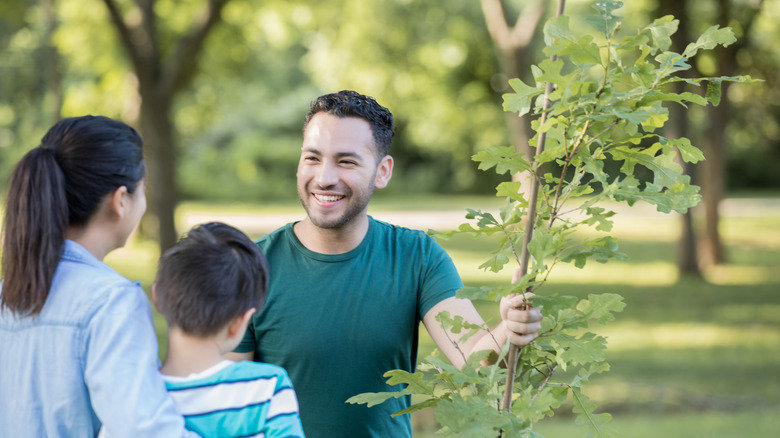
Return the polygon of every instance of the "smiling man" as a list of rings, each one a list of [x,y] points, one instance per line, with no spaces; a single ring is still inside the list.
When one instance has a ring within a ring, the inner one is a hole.
[[[485,331],[455,346],[450,340],[459,336],[444,331],[434,317],[443,310],[479,325],[483,321],[470,301],[454,298],[462,283],[449,255],[431,238],[424,233],[375,220],[366,213],[374,189],[384,188],[392,177],[393,159],[388,153],[394,133],[392,114],[372,98],[349,90],[322,96],[314,101],[304,123],[303,141],[297,175],[298,194],[308,217],[270,233],[257,241],[270,262],[270,284],[265,308],[253,317],[242,344],[228,357],[272,363],[286,368],[297,392],[304,431],[309,438],[412,437],[409,414],[391,418],[391,414],[410,406],[410,397],[395,398],[375,407],[346,404],[345,400],[360,393],[389,391],[382,374],[395,368],[413,372],[417,361],[418,329],[421,321],[437,345],[453,364],[461,367],[472,352],[489,349],[497,352],[506,341],[522,346],[536,338],[542,316],[537,309],[519,310],[514,307],[522,303],[522,297],[501,301],[502,322],[488,335]]]
[[[366,210],[374,188],[384,188],[392,176],[393,158],[377,149],[369,123],[364,119],[334,115],[327,112],[319,112],[308,117],[305,124],[303,144],[297,175],[299,197],[308,217],[294,226],[298,238],[315,246],[309,248],[319,252],[336,253],[354,248],[366,234],[369,222]],[[318,236],[326,237],[324,242]],[[338,245],[334,249],[331,244]]]

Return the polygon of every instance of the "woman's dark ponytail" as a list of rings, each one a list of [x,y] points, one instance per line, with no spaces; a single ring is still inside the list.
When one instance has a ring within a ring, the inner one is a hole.
[[[19,315],[35,315],[43,309],[58,264],[60,260],[68,227],[76,225],[85,225],[98,208],[105,196],[123,185],[133,194],[145,173],[140,136],[136,130],[120,122],[101,116],[85,116],[64,119],[52,127],[44,137],[40,146],[28,152],[16,166],[10,180],[3,227],[2,273],[3,283],[0,295],[0,309],[7,308]]]
[[[27,153],[14,170],[11,178],[5,211],[2,268],[4,276],[1,303],[18,314],[39,313],[45,302],[61,254],[68,222],[68,211],[65,194],[63,173],[57,164],[53,149],[38,147]]]

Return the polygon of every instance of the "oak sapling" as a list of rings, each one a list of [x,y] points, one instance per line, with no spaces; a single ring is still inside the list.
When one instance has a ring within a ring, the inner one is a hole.
[[[498,242],[480,268],[498,273],[508,265],[520,271],[516,281],[495,286],[464,287],[457,297],[495,301],[515,293],[534,292],[529,304],[541,308],[545,318],[539,338],[513,355],[507,343],[496,358],[486,351],[472,354],[460,370],[435,352],[420,363],[415,373],[393,370],[386,372],[388,385],[405,384],[403,391],[355,395],[347,402],[374,405],[393,397],[414,395],[416,404],[396,415],[432,407],[443,436],[496,437],[539,437],[532,427],[570,400],[576,422],[586,426],[585,435],[603,437],[615,435],[606,425],[612,416],[597,411],[582,389],[592,376],[610,369],[604,358],[607,339],[589,330],[592,323],[607,324],[624,308],[623,298],[616,294],[589,294],[586,299],[556,295],[554,290],[543,288],[554,267],[562,261],[583,269],[589,260],[604,263],[625,258],[610,233],[616,213],[609,207],[620,201],[630,206],[641,201],[654,205],[659,212],[685,212],[700,201],[699,187],[692,185],[676,158],[692,163],[705,159],[702,152],[684,138],[667,138],[658,133],[668,119],[668,105],[718,105],[722,81],[753,82],[750,77],[687,78],[676,75],[690,69],[689,60],[699,52],[737,41],[729,28],[711,27],[681,53],[670,52],[672,34],[676,33],[679,21],[668,15],[659,19],[628,35],[619,32],[622,18],[614,14],[623,4],[614,0],[601,0],[594,3],[595,14],[585,19],[596,30],[591,34],[574,34],[569,27],[570,17],[562,15],[547,20],[544,29],[546,59],[531,67],[535,83],[527,84],[517,78],[509,81],[514,92],[504,95],[504,109],[521,117],[532,117],[534,157],[527,158],[512,146],[493,146],[472,156],[482,170],[494,169],[499,174],[529,173],[532,186],[528,200],[519,188],[530,181],[509,181],[498,184],[496,194],[508,201],[496,214],[467,208],[466,222],[451,232],[428,232],[442,240],[461,233]],[[441,313],[439,322],[461,337],[487,329]],[[694,87],[706,87],[704,93],[675,92],[670,85],[681,80]],[[622,164],[615,175],[604,171],[607,160]],[[599,237],[579,232],[584,226],[599,233]],[[651,174],[650,179],[640,179],[639,172]]]

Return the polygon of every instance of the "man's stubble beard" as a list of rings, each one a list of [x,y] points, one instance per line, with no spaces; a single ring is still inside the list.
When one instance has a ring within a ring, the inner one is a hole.
[[[299,199],[306,212],[309,219],[316,227],[330,230],[341,229],[347,226],[363,212],[366,210],[374,190],[374,186],[369,186],[366,197],[360,197],[366,199],[354,198],[354,192],[348,190],[344,198],[350,202],[343,214],[336,218],[328,220],[324,219],[320,220],[320,218],[312,215],[308,205],[304,200],[304,194],[299,192]],[[309,190],[305,194],[307,199],[313,196]]]

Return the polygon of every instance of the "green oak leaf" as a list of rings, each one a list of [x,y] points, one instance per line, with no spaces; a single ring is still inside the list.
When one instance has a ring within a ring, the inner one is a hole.
[[[596,406],[589,398],[582,393],[581,389],[574,387],[572,388],[573,408],[573,412],[576,416],[575,423],[588,426],[588,433],[584,436],[587,438],[593,437],[604,438],[609,438],[617,436],[614,431],[606,428],[605,425],[612,419],[611,415],[606,413],[596,414],[594,413]]]
[[[583,300],[578,303],[576,308],[590,319],[597,319],[602,325],[614,320],[613,313],[622,311],[625,307],[625,303],[622,296],[615,294],[604,293],[606,294],[589,294],[587,300]]]
[[[737,41],[733,31],[729,28],[720,28],[719,25],[714,25],[709,28],[694,42],[689,44],[683,53],[686,58],[690,58],[696,55],[698,51],[702,49],[706,50],[710,50],[719,45],[727,46]]]
[[[524,159],[524,154],[517,152],[514,147],[508,146],[492,146],[472,156],[472,160],[480,163],[478,168],[482,170],[487,170],[493,167],[496,167],[496,173],[501,174],[509,173],[511,174],[521,172],[530,169],[530,163]]]
[[[721,80],[717,78],[713,78],[708,81],[707,86],[706,95],[706,99],[714,106],[718,106],[720,102],[721,98]]]
[[[645,28],[651,32],[656,46],[662,50],[668,50],[672,43],[671,36],[678,30],[679,21],[670,15],[668,15],[657,19],[650,25]]]
[[[683,161],[691,163],[696,163],[705,159],[705,158],[701,150],[691,144],[690,140],[687,138],[670,139],[662,138],[658,140],[666,146],[673,147],[678,150]]]
[[[517,78],[513,79],[509,80],[509,84],[515,92],[513,93],[505,93],[503,96],[503,105],[504,111],[513,112],[517,113],[520,117],[526,114],[530,111],[532,98],[544,92],[544,88],[540,86],[534,87],[528,86],[521,80]]]
[[[616,10],[619,9],[623,6],[623,2],[612,0],[603,0],[595,3],[593,7],[598,11],[598,15],[586,18],[586,21],[593,26],[608,39],[611,39],[617,29],[622,21],[622,17],[616,16],[612,13]]]

